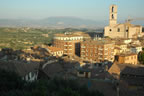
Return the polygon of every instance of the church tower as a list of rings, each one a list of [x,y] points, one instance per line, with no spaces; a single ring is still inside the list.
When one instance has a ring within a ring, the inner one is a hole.
[[[110,14],[109,19],[109,24],[110,26],[118,24],[117,23],[117,6],[115,5],[111,5],[110,7],[110,11],[108,12],[110,12],[109,16]]]

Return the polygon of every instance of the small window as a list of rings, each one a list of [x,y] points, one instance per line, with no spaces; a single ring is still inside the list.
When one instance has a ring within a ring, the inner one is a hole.
[[[114,19],[114,15],[112,13],[112,19]]]
[[[112,12],[114,12],[114,6],[112,6]]]
[[[120,28],[119,27],[117,31],[120,32]]]
[[[112,29],[108,30],[111,31],[112,31]]]
[[[84,72],[79,72],[79,74],[84,74]]]
[[[128,32],[128,29],[125,31]]]

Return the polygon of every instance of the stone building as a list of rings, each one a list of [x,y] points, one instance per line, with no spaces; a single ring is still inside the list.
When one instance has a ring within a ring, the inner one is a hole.
[[[106,60],[111,61],[115,60],[114,59],[114,43],[108,41],[102,40],[101,41],[97,40],[98,41],[86,41],[81,43],[81,58],[85,60],[92,61],[96,61],[98,62]]]
[[[131,51],[131,52],[135,53],[139,54],[138,53],[142,51],[142,46],[138,45],[133,45],[129,46],[129,47]]]
[[[125,76],[129,77],[130,79],[130,76],[135,77],[140,77],[142,74],[144,78],[144,71],[143,73],[144,69],[143,71],[144,67],[143,65],[139,65],[125,64],[124,63],[118,64],[114,63],[110,68],[108,71],[114,78],[119,79],[120,79],[120,76],[124,77]]]
[[[132,64],[137,65],[138,61],[137,58],[138,60],[137,55],[136,53],[123,53],[115,56],[115,61],[119,64],[123,63],[128,64]]]
[[[134,38],[141,37],[142,35],[142,26],[138,25],[129,24],[131,23],[128,21],[126,23],[122,24],[118,24],[117,21],[117,5],[111,5],[110,7],[109,22],[109,26],[107,26],[105,27],[104,36],[107,37],[107,36],[111,38]]]

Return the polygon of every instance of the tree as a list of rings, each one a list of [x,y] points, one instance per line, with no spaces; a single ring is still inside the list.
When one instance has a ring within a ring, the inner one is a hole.
[[[4,70],[0,70],[0,91],[5,91],[5,92],[15,89],[22,89],[23,88],[24,82],[20,77],[21,76],[19,76],[14,72],[8,72]]]
[[[52,80],[43,79],[32,82],[26,82],[21,79],[16,73],[12,72],[8,72],[4,70],[0,70],[0,95],[3,96],[103,96],[103,94],[96,90],[92,91],[88,90],[87,86],[82,86],[75,80],[65,80],[60,78],[56,78]]]
[[[140,52],[138,55],[138,59],[140,63],[144,64],[144,52]]]
[[[61,90],[60,91],[57,95],[58,96],[80,96],[80,93],[77,91],[73,90],[70,88],[65,88]]]

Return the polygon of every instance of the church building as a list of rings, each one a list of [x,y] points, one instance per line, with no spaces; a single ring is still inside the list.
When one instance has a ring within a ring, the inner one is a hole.
[[[117,21],[117,5],[112,5],[110,6],[109,21],[109,26],[106,26],[105,28],[104,35],[105,37],[116,38],[134,38],[141,37],[142,35],[142,26],[138,25],[129,24],[131,23],[128,21],[123,24],[118,24]]]

